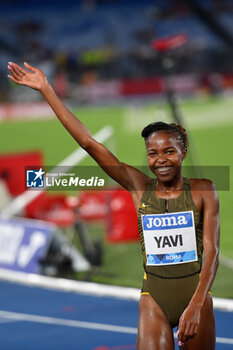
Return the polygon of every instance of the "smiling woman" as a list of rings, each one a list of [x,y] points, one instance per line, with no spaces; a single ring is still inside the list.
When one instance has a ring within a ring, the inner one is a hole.
[[[174,176],[180,177],[181,171],[182,162],[185,158],[187,154],[188,138],[185,129],[181,125],[177,124],[168,124],[161,122],[152,123],[144,128],[141,134],[145,140],[147,151],[147,157],[149,166],[151,170],[158,178],[163,177],[163,181],[170,182],[175,180]],[[156,132],[156,143],[154,143],[154,138]]]
[[[145,274],[139,308],[139,318],[137,350],[144,350],[158,349],[163,350],[174,349],[174,340],[172,328],[178,325],[178,338],[181,346],[189,350],[211,350],[215,348],[215,326],[213,313],[212,300],[209,291],[214,279],[218,265],[219,233],[218,200],[214,185],[211,181],[204,179],[187,179],[182,177],[181,171],[182,163],[187,153],[187,136],[182,126],[174,124],[152,123],[143,130],[142,135],[145,139],[149,167],[156,178],[151,178],[135,168],[119,161],[106,147],[95,140],[87,128],[65,106],[55,93],[42,71],[25,63],[25,69],[14,63],[10,62],[8,66],[11,74],[9,78],[17,84],[24,85],[39,91],[54,111],[60,121],[81,147],[86,150],[105,172],[131,193],[138,216],[138,224],[144,263]],[[205,259],[201,270],[203,250]],[[165,223],[158,228],[158,222]]]

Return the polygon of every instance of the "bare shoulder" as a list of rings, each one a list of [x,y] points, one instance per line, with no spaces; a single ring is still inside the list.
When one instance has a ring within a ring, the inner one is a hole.
[[[207,179],[201,179],[191,178],[190,181],[190,183],[192,191],[216,191],[216,189],[215,185],[211,180]]]
[[[201,212],[200,208],[207,208],[211,209],[211,207],[214,211],[218,211],[219,206],[219,202],[218,195],[216,190],[215,185],[211,180],[205,179],[190,179],[191,189],[193,198],[196,205],[199,209]]]

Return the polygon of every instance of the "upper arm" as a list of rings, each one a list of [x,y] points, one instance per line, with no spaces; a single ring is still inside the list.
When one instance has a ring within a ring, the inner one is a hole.
[[[204,190],[202,191],[203,199],[203,243],[205,256],[207,252],[218,253],[219,247],[220,230],[219,213],[219,203],[218,196],[216,191],[215,186],[212,182],[208,180],[203,180],[205,181],[204,186]]]
[[[85,149],[90,155],[108,175],[127,190],[132,191],[143,188],[148,181],[149,177],[137,169],[133,167],[121,162],[102,144],[98,142],[93,138],[88,144],[88,145]]]

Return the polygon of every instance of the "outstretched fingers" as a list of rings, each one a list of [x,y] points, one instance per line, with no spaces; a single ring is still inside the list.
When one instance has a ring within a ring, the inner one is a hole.
[[[38,69],[30,65],[26,62],[24,62],[24,66],[29,70],[32,72],[36,73],[38,70]]]
[[[11,76],[9,76],[10,79],[19,84],[22,80],[25,75],[26,75],[26,71],[24,69],[17,65],[12,63],[13,62],[9,62],[8,67],[9,71],[11,72]]]
[[[24,76],[25,74],[26,76],[27,71],[17,64],[12,62],[9,62],[8,65],[8,69],[9,67],[10,71],[16,73],[14,74],[20,77]]]
[[[26,86],[37,90],[41,90],[46,84],[48,84],[46,77],[40,69],[35,68],[31,66],[25,62],[24,65],[26,69],[23,68],[17,64],[9,61],[8,68],[10,72],[12,74],[7,76],[11,79],[11,80],[17,84]]]

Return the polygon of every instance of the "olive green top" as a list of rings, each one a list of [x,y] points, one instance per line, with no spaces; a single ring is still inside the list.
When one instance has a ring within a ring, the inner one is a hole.
[[[203,248],[203,227],[202,216],[194,204],[191,191],[190,179],[184,178],[183,188],[181,194],[176,198],[166,199],[157,197],[156,192],[155,194],[156,179],[151,179],[151,181],[143,194],[138,212],[138,226],[145,271],[149,274],[152,274],[162,278],[180,278],[196,274],[201,271]],[[183,211],[193,211],[194,217],[196,235],[197,251],[198,260],[197,261],[178,264],[155,266],[146,266],[146,259],[145,246],[142,226],[141,215],[152,214],[161,214],[166,212],[170,213],[175,212],[181,212]],[[166,211],[166,202],[168,203]]]

